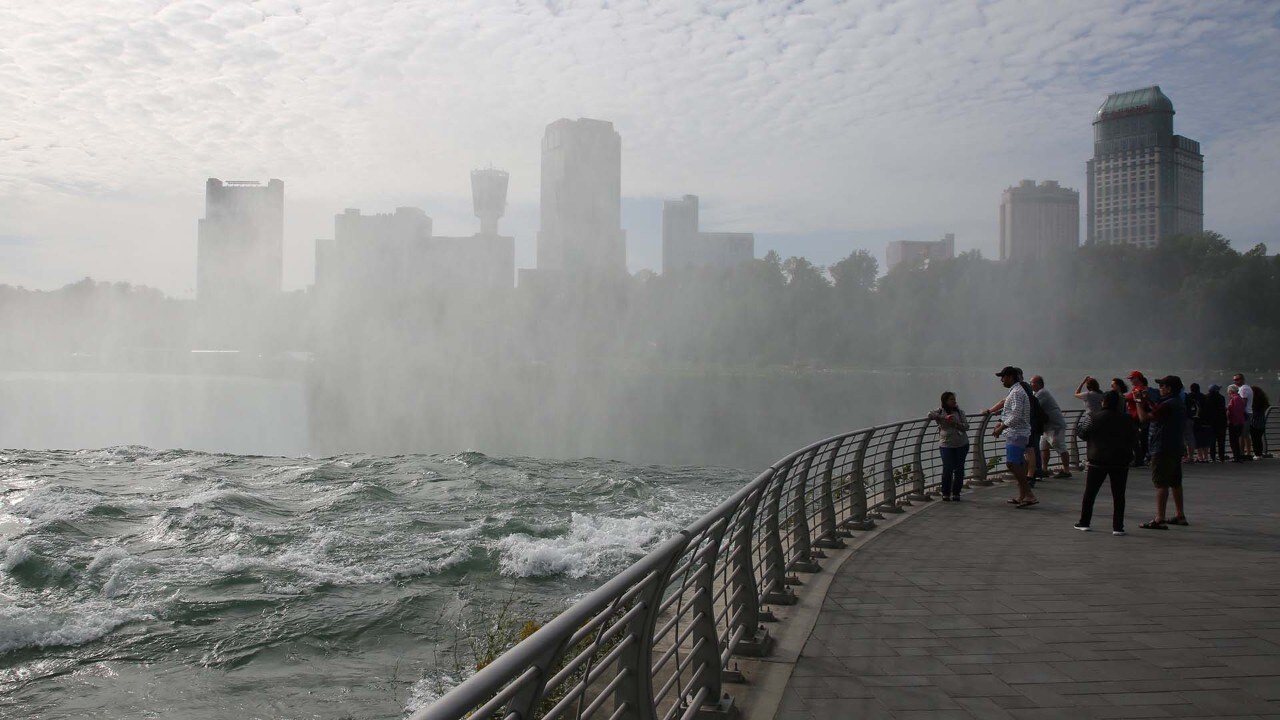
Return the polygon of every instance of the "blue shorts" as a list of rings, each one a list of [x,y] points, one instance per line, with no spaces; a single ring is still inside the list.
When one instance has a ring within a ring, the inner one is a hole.
[[[1007,464],[1024,464],[1026,461],[1025,456],[1025,452],[1028,446],[1026,439],[1020,438],[1013,438],[1011,442],[1006,442],[1005,452]]]

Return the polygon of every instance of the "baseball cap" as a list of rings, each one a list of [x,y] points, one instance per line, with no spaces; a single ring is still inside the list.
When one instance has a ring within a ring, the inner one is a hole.
[[[1167,386],[1176,391],[1183,389],[1183,384],[1179,376],[1173,375],[1167,375],[1156,380],[1156,384]]]
[[[1008,375],[1015,375],[1019,374],[1019,370],[1012,366],[1005,366],[999,371],[994,374],[998,377],[1002,377]]]
[[[1128,379],[1132,379],[1136,377],[1143,377],[1143,373],[1138,370],[1132,370],[1127,377]]]

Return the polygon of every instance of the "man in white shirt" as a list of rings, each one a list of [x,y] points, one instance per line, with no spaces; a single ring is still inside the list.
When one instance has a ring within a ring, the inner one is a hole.
[[[1045,413],[1046,419],[1040,450],[1041,466],[1038,471],[1043,473],[1047,471],[1051,463],[1051,453],[1055,451],[1059,453],[1063,469],[1053,474],[1054,478],[1072,478],[1070,470],[1070,456],[1067,444],[1066,419],[1057,401],[1046,387],[1042,376],[1036,375],[1030,379],[1030,384],[1041,407]]]
[[[1001,413],[993,433],[994,438],[1004,436],[1006,465],[1018,484],[1018,496],[1007,501],[1020,508],[1030,507],[1038,503],[1028,481],[1027,472],[1026,451],[1031,432],[1031,401],[1019,380],[1020,370],[1011,366],[1006,366],[996,374],[1000,379],[1003,386],[1009,390],[1005,399],[988,409],[983,414]]]

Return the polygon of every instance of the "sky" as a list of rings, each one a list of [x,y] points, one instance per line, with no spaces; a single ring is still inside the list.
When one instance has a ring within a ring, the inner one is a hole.
[[[1023,178],[1056,180],[1083,193],[1094,113],[1108,93],[1158,84],[1175,104],[1175,132],[1200,141],[1205,155],[1205,224],[1244,250],[1259,242],[1280,246],[1280,203],[1275,203],[1274,176],[1280,164],[1280,2],[1227,0],[938,2],[747,2],[743,0],[485,2],[478,0],[58,0],[0,0],[0,283],[50,290],[85,277],[153,286],[178,297],[194,296],[197,227],[206,178],[285,181],[285,288],[296,290],[313,282],[315,238],[333,237],[333,215],[350,206],[377,213],[412,204],[431,214],[438,235],[467,235],[479,228],[470,206],[469,170],[492,165],[510,172],[509,208],[499,230],[517,237],[517,267],[534,266],[541,134],[558,117],[611,120],[623,142],[623,219],[631,271],[660,267],[661,200],[700,195],[703,229],[755,232],[758,257],[771,249],[826,265],[864,248],[884,262],[884,245],[894,239],[933,240],[953,231],[958,248],[997,256],[1000,194]]]

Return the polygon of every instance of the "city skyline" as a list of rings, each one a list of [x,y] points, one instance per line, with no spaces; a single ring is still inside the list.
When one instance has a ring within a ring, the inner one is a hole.
[[[624,139],[621,211],[629,271],[661,268],[661,211],[664,200],[697,194],[706,231],[752,229],[758,257],[772,250],[829,264],[860,248],[881,257],[888,241],[956,234],[958,248],[998,257],[998,229],[991,199],[1018,177],[1049,177],[1082,189],[1091,143],[1088,122],[1108,93],[1157,84],[1178,101],[1178,128],[1205,147],[1205,228],[1220,231],[1241,248],[1280,239],[1280,213],[1266,197],[1267,180],[1280,155],[1273,141],[1278,100],[1258,91],[1280,67],[1273,52],[1279,10],[1254,3],[1084,4],[1069,7],[902,3],[834,8],[676,5],[496,9],[411,3],[357,9],[302,1],[288,6],[148,4],[105,11],[84,2],[0,10],[10,34],[0,69],[10,101],[0,109],[0,154],[0,282],[48,290],[84,276],[152,285],[180,298],[195,296],[195,218],[200,217],[202,178],[282,178],[290,188],[285,214],[284,288],[305,288],[313,275],[312,242],[331,233],[332,216],[343,208],[422,207],[443,233],[461,235],[474,228],[465,173],[489,162],[510,172],[510,197],[501,232],[516,238],[516,266],[534,268],[538,218],[539,136],[557,116],[610,120]]]

